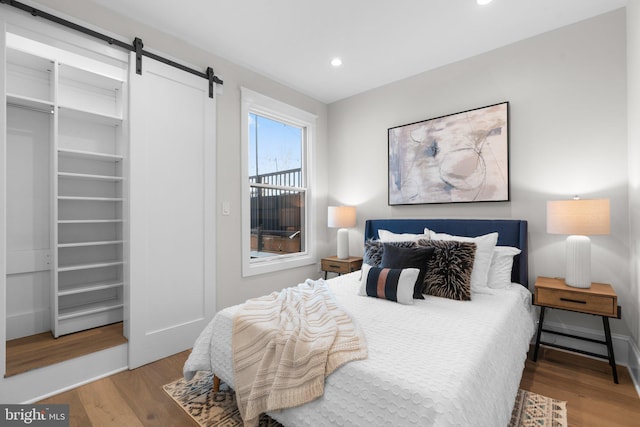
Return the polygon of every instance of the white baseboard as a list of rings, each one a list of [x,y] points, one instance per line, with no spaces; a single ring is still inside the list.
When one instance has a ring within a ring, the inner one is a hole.
[[[635,386],[637,392],[640,396],[640,350],[637,345],[633,340],[629,339],[628,342],[629,345],[628,350],[628,367],[630,374]]]
[[[616,334],[612,334],[612,340],[616,364],[626,366],[629,371],[638,395],[640,396],[640,351],[637,345],[629,336]],[[542,332],[542,341],[590,352],[598,354],[606,355],[607,351],[605,345]],[[554,322],[545,321],[544,325],[545,329],[584,337],[604,341],[605,339],[604,332],[575,326],[570,326]]]

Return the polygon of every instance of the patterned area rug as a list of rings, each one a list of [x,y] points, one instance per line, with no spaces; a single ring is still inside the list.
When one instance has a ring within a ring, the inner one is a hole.
[[[190,382],[186,382],[183,378],[163,386],[164,391],[202,427],[244,427],[236,402],[235,393],[225,384],[221,382],[220,391],[216,393],[212,392],[213,382],[211,373],[198,372]],[[263,413],[259,420],[259,427],[282,427],[282,425]]]
[[[189,383],[182,378],[163,387],[164,391],[202,427],[242,427],[243,423],[236,404],[235,393],[223,384],[220,391],[215,394],[212,390],[212,374],[199,372]],[[567,427],[566,402],[556,400],[531,392],[519,390],[514,407],[510,427]],[[283,427],[280,423],[263,414],[260,418],[259,427]]]
[[[517,395],[510,424],[510,427],[567,427],[567,421],[566,402],[557,400],[524,390],[520,389]]]

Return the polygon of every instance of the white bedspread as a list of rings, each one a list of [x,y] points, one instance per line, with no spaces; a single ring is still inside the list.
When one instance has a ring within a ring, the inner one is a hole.
[[[368,344],[369,355],[368,359],[347,363],[327,378],[323,396],[302,406],[269,414],[275,419],[290,427],[339,425],[350,426],[479,426],[496,427],[508,425],[535,322],[530,302],[530,294],[524,287],[515,284],[508,288],[472,294],[472,301],[461,302],[427,296],[425,300],[416,300],[414,305],[405,305],[357,295],[360,273],[356,272],[328,281],[339,303],[355,317],[363,330]],[[198,370],[212,371],[230,386],[234,387],[231,351],[231,334],[234,314],[238,305],[219,312],[199,337],[184,367],[185,378],[189,379]]]

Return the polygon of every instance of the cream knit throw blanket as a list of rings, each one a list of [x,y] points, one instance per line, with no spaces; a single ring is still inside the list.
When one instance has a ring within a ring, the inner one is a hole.
[[[309,279],[305,283],[262,297],[249,300],[239,309],[234,318],[232,339],[234,376],[237,404],[246,427],[257,425],[260,413],[301,405],[323,395],[325,377],[346,362],[367,358],[366,343],[362,331],[336,302],[331,292],[323,280],[313,281]]]

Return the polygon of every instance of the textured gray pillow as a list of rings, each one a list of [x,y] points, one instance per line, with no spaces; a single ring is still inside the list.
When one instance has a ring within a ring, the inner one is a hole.
[[[423,293],[430,295],[463,301],[471,299],[471,291],[470,282],[475,256],[476,244],[471,242],[424,240],[418,240],[417,246],[435,248],[435,252],[428,264],[428,268],[425,275]]]
[[[383,242],[379,240],[373,239],[369,239],[364,242],[364,247],[363,264],[367,264],[373,267],[380,267],[384,251]],[[409,247],[415,247],[416,243],[412,241],[408,241],[404,242],[386,242],[394,246],[406,248]]]

